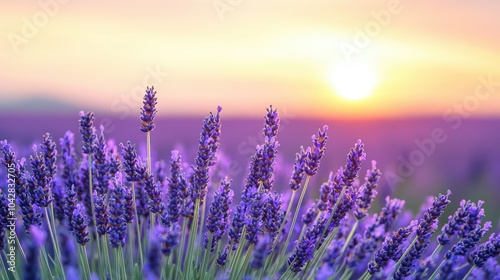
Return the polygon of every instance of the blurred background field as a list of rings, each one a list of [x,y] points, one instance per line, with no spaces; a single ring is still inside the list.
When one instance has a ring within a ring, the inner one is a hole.
[[[378,202],[382,201],[386,195],[407,200],[407,208],[416,213],[427,196],[435,195],[448,189],[452,190],[452,205],[458,206],[460,199],[484,200],[487,217],[496,224],[500,216],[497,200],[500,194],[500,138],[500,119],[467,119],[459,129],[453,130],[444,120],[435,118],[418,119],[352,120],[329,120],[288,118],[283,120],[278,138],[280,144],[275,175],[277,180],[274,188],[285,193],[288,188],[288,181],[292,171],[295,154],[301,146],[310,146],[310,136],[325,124],[330,127],[326,155],[321,164],[319,176],[313,177],[312,186],[309,196],[310,201],[317,198],[320,184],[328,179],[328,174],[345,164],[346,155],[357,139],[361,139],[366,145],[367,159],[362,168],[362,175],[370,166],[369,161],[376,160],[383,173],[379,191]],[[241,190],[245,177],[248,173],[248,165],[256,145],[261,143],[263,119],[224,117],[223,110],[222,115],[221,155],[227,160],[226,168],[220,173],[232,179],[236,195]],[[78,130],[78,113],[72,114],[37,114],[2,115],[0,124],[1,138],[13,143],[22,156],[27,157],[32,153],[30,146],[40,143],[42,134],[49,132],[58,140],[68,129],[75,133],[77,147],[81,146]],[[157,126],[152,135],[153,160],[169,160],[172,148],[181,150],[184,161],[192,165],[194,159],[203,118],[160,117],[157,121]],[[105,118],[111,121],[106,138],[113,139],[118,143],[130,140],[138,144],[145,158],[145,136],[139,129],[140,124],[138,118],[114,119],[110,116],[96,114],[96,124]],[[447,137],[445,143],[437,143],[434,152],[425,158],[421,165],[412,165],[412,173],[405,164],[412,152],[420,148],[414,143],[431,137],[431,132],[437,128],[443,128]],[[264,115],[266,108],[254,108]],[[449,212],[453,211],[454,207],[450,207]],[[398,170],[403,165],[404,170]]]

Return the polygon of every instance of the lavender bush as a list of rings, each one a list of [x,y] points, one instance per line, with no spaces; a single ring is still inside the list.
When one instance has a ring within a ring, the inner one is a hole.
[[[382,172],[373,161],[364,178],[359,177],[367,157],[364,144],[360,139],[348,153],[346,163],[319,186],[311,186],[311,177],[316,176],[330,137],[328,127],[324,126],[313,137],[309,148],[300,147],[291,173],[287,192],[280,193],[281,186],[276,186],[274,174],[279,146],[278,137],[280,122],[277,110],[271,106],[264,117],[263,142],[255,147],[255,152],[250,161],[248,173],[240,192],[238,183],[220,176],[219,153],[222,108],[206,117],[202,124],[197,154],[190,168],[185,167],[181,153],[174,149],[168,164],[161,160],[152,163],[150,137],[155,128],[156,90],[147,88],[140,114],[140,130],[146,134],[147,155],[144,160],[139,157],[134,142],[117,145],[106,139],[103,128],[97,135],[92,112],[80,112],[81,151],[75,148],[74,134],[69,131],[59,140],[59,148],[50,133],[45,134],[28,159],[19,157],[11,143],[5,140],[0,142],[0,161],[7,177],[0,189],[0,278],[6,279],[304,279],[500,279],[500,233],[488,233],[492,226],[485,218],[482,201],[462,201],[443,227],[438,229],[439,220],[450,203],[451,192],[439,194],[414,217],[403,210],[404,201],[389,197],[379,213],[371,211]],[[316,202],[306,205],[303,200],[312,193],[317,196]]]

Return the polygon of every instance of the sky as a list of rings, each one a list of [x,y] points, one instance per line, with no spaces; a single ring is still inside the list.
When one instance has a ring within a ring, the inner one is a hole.
[[[158,113],[163,115],[198,116],[214,110],[221,104],[226,116],[259,117],[270,104],[291,115],[307,118],[392,118],[465,115],[479,117],[500,117],[500,1],[486,0],[473,1],[455,0],[434,1],[260,0],[173,0],[142,1],[101,1],[41,0],[37,1],[2,1],[0,11],[0,63],[2,70],[0,77],[0,110],[20,113],[57,111],[65,108],[90,110],[125,117],[138,111],[146,85],[155,85],[158,97]]]

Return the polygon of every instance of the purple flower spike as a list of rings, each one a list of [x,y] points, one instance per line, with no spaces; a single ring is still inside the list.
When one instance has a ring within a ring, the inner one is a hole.
[[[406,240],[413,231],[417,223],[416,219],[410,223],[408,227],[400,228],[394,232],[393,232],[391,236],[386,238],[380,249],[376,251],[374,258],[375,259],[368,264],[368,269],[369,273],[373,275],[378,272],[383,268],[387,266],[389,260],[394,259],[397,255],[399,251],[401,246]]]
[[[67,131],[64,136],[64,137],[59,139],[59,141],[61,148],[62,165],[63,167],[61,176],[65,189],[69,188],[73,185],[77,184],[78,177],[78,173],[76,171],[77,165],[76,156],[74,148],[74,135],[71,131]]]
[[[10,211],[9,210],[9,206],[8,208],[9,201],[6,194],[0,189],[0,250],[2,250],[7,243],[6,242],[5,235],[7,228],[12,226],[15,222],[16,221],[12,218],[15,218],[15,213]]]
[[[172,152],[170,164],[170,171],[171,175],[168,179],[168,189],[166,206],[166,210],[162,216],[161,220],[164,226],[169,227],[173,223],[177,222],[182,212],[183,203],[189,196],[185,175],[182,169],[182,160],[178,150],[173,150]]]
[[[79,122],[80,128],[80,132],[82,139],[83,142],[82,151],[83,154],[91,154],[93,151],[93,146],[94,148],[96,138],[95,129],[93,125],[95,119],[94,116],[93,112],[88,112],[86,113],[82,111],[80,113],[80,118]]]
[[[129,141],[127,141],[127,145],[126,146],[121,143],[120,143],[122,158],[123,156],[123,167],[126,174],[126,179],[127,181],[132,182],[140,180],[139,176],[138,175],[138,168],[137,164],[138,164],[136,148],[135,149],[135,144],[133,144]]]
[[[315,135],[312,136],[313,146],[311,147],[311,151],[308,155],[308,158],[305,167],[305,172],[308,176],[312,176],[316,174],[319,166],[320,161],[324,155],[324,152],[328,136],[327,137],[328,126],[324,125],[323,130],[319,130],[317,136]]]
[[[313,258],[314,249],[317,243],[321,243],[323,238],[319,238],[324,231],[327,220],[323,214],[318,220],[312,227],[308,228],[304,236],[298,241],[297,239],[295,249],[292,255],[289,256],[288,263],[291,270],[296,273],[300,272],[306,263]]]
[[[94,206],[97,231],[99,235],[105,235],[107,231],[108,227],[108,211],[107,206],[105,203],[105,195],[101,195],[94,191]]]
[[[144,188],[146,192],[148,195],[148,200],[149,208],[152,213],[156,213],[163,214],[163,212],[165,208],[165,206],[162,201],[162,197],[163,195],[161,189],[161,184],[160,182],[154,183],[154,176],[151,174],[145,174],[145,178],[143,178],[144,184]]]
[[[72,220],[73,214],[74,211],[78,202],[77,199],[77,194],[74,189],[74,186],[71,186],[67,191],[65,199],[64,213],[67,221],[68,221],[68,229],[71,233],[73,230],[71,220]]]
[[[289,184],[290,188],[294,191],[295,191],[299,189],[305,174],[306,163],[310,153],[310,149],[305,150],[302,146],[300,152],[296,154],[296,157],[294,166],[294,170],[291,177]]]
[[[57,171],[57,154],[56,145],[52,137],[49,133],[47,133],[43,135],[43,140],[41,145],[40,146],[41,152],[43,156],[46,169],[47,169],[47,176],[52,179]]]
[[[94,152],[93,150],[94,159],[93,163],[94,167],[95,183],[94,188],[98,193],[102,195],[102,194],[107,193],[108,189],[109,177],[109,170],[110,168],[106,152],[107,149],[106,142],[104,135],[104,128],[102,125],[100,128],[100,134],[97,141],[96,145],[94,145]]]
[[[114,181],[114,186],[111,190],[111,195],[109,201],[108,209],[109,213],[109,224],[108,231],[110,242],[113,248],[116,248],[125,244],[125,239],[127,231],[127,224],[125,215],[125,190],[121,182],[115,178]]]
[[[80,245],[85,246],[90,239],[89,237],[89,233],[87,229],[89,221],[86,215],[85,214],[85,210],[82,204],[77,204],[73,212],[73,215],[71,221],[71,226],[73,230],[73,235],[75,236],[76,240]]]
[[[348,155],[347,162],[345,167],[343,171],[343,183],[347,186],[352,186],[354,182],[361,167],[360,166],[362,162],[366,159],[366,155],[364,152],[364,144],[359,139]]]
[[[219,267],[224,267],[226,263],[229,247],[230,246],[226,246],[223,252],[219,252],[218,257],[216,261],[216,265]]]
[[[314,220],[318,214],[318,208],[315,203],[312,203],[305,213],[303,214],[302,218],[302,222],[306,225],[310,225]]]
[[[400,266],[394,275],[394,279],[402,279],[410,275],[414,265],[414,261],[420,259],[423,253],[429,244],[431,237],[437,226],[438,219],[443,213],[445,208],[450,202],[448,198],[451,193],[449,189],[446,195],[441,194],[437,197],[435,197],[432,206],[424,213],[424,217],[419,222],[416,232],[417,236],[416,242],[410,247],[410,251],[403,259]]]
[[[459,231],[466,222],[469,215],[469,211],[472,206],[473,208],[473,202],[463,200],[460,202],[460,206],[454,214],[448,218],[448,223],[445,224],[442,229],[442,234],[439,235],[437,239],[440,245],[444,246],[450,243],[451,239],[456,232]]]
[[[231,244],[233,244],[232,250],[236,250],[237,246],[236,246],[240,241],[242,233],[243,228],[245,224],[245,211],[242,205],[240,204],[241,205],[237,205],[236,210],[234,213],[231,223],[231,227],[228,233],[230,240],[231,240]]]
[[[266,192],[265,199],[264,210],[262,220],[264,230],[268,233],[273,241],[278,234],[278,232],[284,218],[284,212],[281,208],[282,203],[281,196],[277,193],[271,194]]]
[[[219,106],[217,115],[215,117],[211,112],[210,117],[205,118],[202,128],[202,130],[199,141],[198,151],[193,168],[194,173],[191,179],[192,191],[191,193],[193,203],[198,199],[200,200],[200,205],[203,204],[209,179],[209,170],[211,165],[213,165],[215,158],[215,154],[219,146],[220,126],[220,115],[219,117],[220,108]]]
[[[494,259],[498,257],[500,253],[500,234],[495,234],[495,233],[490,236],[489,240],[482,245],[480,247],[473,255],[473,261],[475,266],[480,267],[484,267],[485,264],[488,259]]]
[[[30,156],[30,161],[33,172],[33,182],[35,183],[34,202],[37,206],[42,207],[47,207],[53,200],[51,195],[50,184],[51,179],[48,177],[48,173],[45,165],[45,161],[42,154],[38,153],[35,145],[34,150],[34,155]]]
[[[156,107],[157,102],[156,93],[158,93],[154,90],[154,86],[150,87],[147,87],[143,102],[143,106],[141,109],[140,118],[142,122],[140,130],[143,132],[149,132],[153,130],[156,126],[154,122],[155,117],[157,112]]]
[[[159,240],[161,243],[161,250],[164,256],[169,256],[178,244],[178,239],[180,232],[180,227],[176,224],[174,224],[172,229],[168,230],[167,232],[162,234],[159,236]]]
[[[226,231],[227,226],[228,222],[229,212],[229,208],[232,201],[233,192],[230,188],[230,182],[226,180],[222,180],[220,184],[219,190],[216,192],[208,213],[207,222],[207,227],[208,231],[212,234],[212,239],[211,241],[208,239],[209,235],[208,233],[205,236],[204,244],[206,249],[208,249],[208,244],[211,242],[211,246],[210,251],[213,251],[218,242],[221,240]]]
[[[367,213],[370,208],[373,201],[378,192],[375,189],[380,178],[381,174],[380,170],[376,168],[376,161],[372,161],[372,169],[367,171],[367,175],[365,179],[365,183],[362,187],[359,199],[358,199],[354,215],[356,219],[360,220],[367,216]]]
[[[477,204],[473,203],[471,205],[468,210],[468,214],[467,221],[460,229],[457,233],[460,238],[466,238],[468,234],[471,230],[475,230],[479,224],[480,224],[482,219],[485,215],[484,210],[482,206],[484,203],[484,201],[479,200]]]
[[[272,238],[270,238],[267,234],[265,237],[260,240],[259,241],[255,247],[253,253],[253,258],[249,266],[253,269],[259,269],[263,267],[266,259],[270,252],[270,248],[272,244]]]
[[[264,134],[266,137],[271,138],[276,137],[278,132],[280,123],[280,118],[279,120],[277,109],[273,109],[272,104],[267,110],[267,114],[265,115],[265,119]]]
[[[261,219],[263,214],[263,193],[256,193],[252,202],[250,208],[248,212],[246,224],[247,234],[246,232],[245,238],[251,243],[256,244],[258,240],[258,237],[261,229],[262,223]]]

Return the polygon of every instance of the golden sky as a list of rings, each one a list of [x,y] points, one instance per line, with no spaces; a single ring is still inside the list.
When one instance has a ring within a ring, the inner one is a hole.
[[[73,104],[84,109],[124,115],[137,111],[145,84],[155,84],[158,92],[158,113],[172,115],[203,115],[221,105],[226,116],[261,116],[268,105],[272,104],[296,116],[344,118],[361,117],[402,117],[442,115],[451,110],[459,112],[461,106],[473,116],[500,116],[500,1],[469,1],[461,0],[427,1],[243,0],[194,0],[110,1],[41,0],[37,1],[2,1],[0,12],[0,63],[3,72],[0,76],[0,104],[35,98],[45,98]],[[349,100],[358,89],[369,96],[358,100]],[[351,69],[348,65],[362,65]]]

